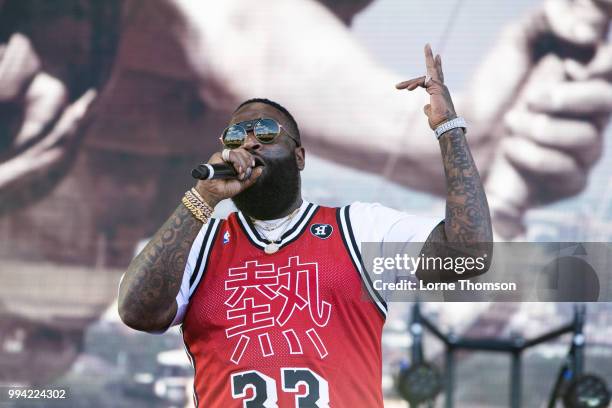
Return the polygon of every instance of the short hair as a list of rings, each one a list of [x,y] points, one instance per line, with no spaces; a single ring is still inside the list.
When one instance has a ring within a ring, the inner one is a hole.
[[[278,103],[269,99],[265,98],[253,98],[243,102],[235,109],[233,113],[235,113],[239,110],[246,105],[253,103],[261,103],[266,104],[273,107],[279,111],[285,116],[288,121],[288,126],[292,136],[296,138],[299,142],[299,145],[301,145],[301,138],[299,129],[298,125],[296,121],[289,111],[284,107]]]

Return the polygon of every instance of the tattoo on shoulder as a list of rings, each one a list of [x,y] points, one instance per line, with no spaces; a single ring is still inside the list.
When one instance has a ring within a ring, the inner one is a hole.
[[[152,320],[162,317],[164,321],[172,318],[176,311],[175,299],[180,287],[184,270],[191,246],[202,226],[185,207],[181,204],[136,258],[132,262],[125,276],[122,286],[126,288],[127,293],[121,293],[124,297],[125,310],[144,320],[143,324],[153,324]]]

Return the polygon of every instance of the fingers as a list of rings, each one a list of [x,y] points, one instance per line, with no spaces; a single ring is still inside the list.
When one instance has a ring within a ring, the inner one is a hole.
[[[565,82],[559,83],[547,89],[542,89],[533,93],[527,97],[527,102],[530,109],[541,112],[559,114],[586,115],[609,114],[612,110],[612,84],[602,79],[593,79],[593,80],[574,82]]]
[[[236,171],[238,176],[238,180],[244,180],[249,178],[255,166],[255,161],[253,157],[249,152],[242,148],[238,148],[229,151],[229,163],[231,163]],[[220,153],[218,153],[218,157],[223,163],[223,160]]]
[[[612,43],[605,43],[598,46],[595,55],[588,65],[587,70],[589,78],[606,78],[611,81],[612,71]]]
[[[2,167],[2,171],[0,171],[0,188],[10,183],[13,183],[30,174],[34,174],[44,169],[47,173],[50,166],[65,163],[66,156],[69,151],[67,141],[76,131],[82,123],[87,111],[97,94],[94,90],[89,90],[82,95],[78,100],[65,109],[55,126],[43,139],[27,149],[24,153],[19,155],[5,163],[1,163]]]
[[[0,101],[4,102],[8,102],[13,100],[19,96],[27,85],[40,69],[41,63],[29,39],[20,33],[16,33],[11,36],[0,57]]]
[[[513,137],[505,140],[502,145],[506,157],[524,176],[538,183],[541,190],[548,190],[541,196],[549,199],[557,199],[574,195],[581,191],[585,187],[587,179],[586,170],[580,166],[578,162],[568,155],[561,151],[541,146],[526,138]]]
[[[424,88],[430,94],[440,94],[444,88],[444,84],[430,77],[426,84],[427,77],[423,76],[416,78],[396,84],[396,89],[405,89],[411,91],[419,87]]]
[[[583,81],[589,79],[594,79],[598,78],[610,81],[612,80],[612,44],[605,43],[598,46],[595,55],[587,65],[582,64],[574,60],[569,59],[565,61],[565,71],[570,78],[577,81]]]
[[[577,162],[568,155],[558,150],[538,145],[529,139],[518,137],[512,137],[505,141],[507,144],[505,151],[506,156],[516,165],[523,170],[544,175],[550,175],[554,174],[563,175],[568,175],[576,171],[580,168]]]
[[[444,81],[444,77],[442,69],[442,65],[441,56],[438,54],[437,53],[435,60],[436,65],[436,69],[438,74],[439,81],[443,83]]]
[[[595,43],[605,37],[608,19],[603,8],[596,7],[592,2],[561,0],[547,0],[544,4],[544,12],[548,23],[552,32],[558,36],[572,43],[582,45],[590,45]]]
[[[249,177],[242,180],[237,179],[219,180],[207,181],[203,183],[221,183],[222,186],[218,195],[221,199],[226,198],[230,198],[243,191],[248,188],[256,182],[263,172],[263,167],[259,166],[252,170],[252,172]],[[206,186],[205,189],[211,188]]]
[[[596,125],[590,121],[585,120],[553,117],[549,115],[521,110],[512,110],[505,115],[504,124],[511,134],[518,135],[543,146],[564,151],[575,158],[583,167],[589,167],[600,157],[602,150],[602,138]]]
[[[438,81],[441,81],[436,65],[431,47],[429,44],[426,44],[424,48],[425,59],[427,74],[432,78]]]
[[[13,142],[14,148],[18,148],[25,144],[30,140],[40,135],[40,133],[50,126],[52,122],[59,117],[62,110],[68,102],[68,91],[62,82],[55,78],[43,72],[36,75],[26,92],[24,100],[25,106],[22,124]]]
[[[224,163],[224,160],[222,159],[221,152],[216,152],[209,158],[208,163],[209,164],[219,164]]]
[[[404,81],[395,85],[396,89],[406,89],[410,91],[414,90],[418,87],[425,87],[425,82],[426,76],[423,76],[405,81]]]
[[[426,69],[427,75],[401,82],[395,85],[397,89],[406,89],[411,91],[419,87],[427,88],[432,85],[438,85],[443,84],[444,80],[444,75],[443,75],[441,58],[439,54],[434,58],[430,45],[426,44],[424,51],[425,55]]]
[[[97,92],[93,89],[88,89],[81,97],[66,108],[52,130],[43,140],[38,146],[40,147],[49,148],[62,142],[74,135],[81,125],[87,116],[86,114],[89,108],[97,96]]]
[[[249,187],[253,184],[255,183],[258,178],[263,172],[263,166],[259,166],[254,168],[244,180],[240,181],[242,190],[243,189],[245,189]]]

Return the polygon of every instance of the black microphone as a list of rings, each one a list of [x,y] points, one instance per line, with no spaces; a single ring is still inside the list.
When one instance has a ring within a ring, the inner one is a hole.
[[[193,178],[202,180],[221,179],[233,179],[237,177],[237,173],[232,165],[227,163],[214,164],[202,163],[192,170],[191,174]]]

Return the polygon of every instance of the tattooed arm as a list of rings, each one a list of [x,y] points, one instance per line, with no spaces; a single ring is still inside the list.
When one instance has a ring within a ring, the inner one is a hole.
[[[460,277],[464,279],[486,272],[490,263],[492,252],[492,228],[488,205],[482,182],[471,153],[463,130],[458,128],[446,132],[439,138],[447,187],[445,220],[432,231],[425,243],[422,252],[427,257],[485,257],[485,270],[466,272]],[[428,78],[422,77],[403,82],[397,85],[398,89],[413,90],[422,86],[430,95],[430,103],[425,106],[424,110],[432,129],[447,121],[457,117],[448,89],[445,87],[440,55],[434,56],[429,45],[425,46],[425,55]],[[417,278],[427,281],[441,281],[457,280],[459,276],[452,271],[417,271]]]
[[[486,272],[492,256],[492,228],[488,205],[482,182],[468,146],[463,129],[452,129],[441,136],[439,141],[443,160],[447,187],[445,220],[433,230],[424,244],[423,252],[426,257],[484,257],[486,267],[482,270],[467,271],[460,276],[462,280]],[[460,277],[451,270],[442,270],[424,274],[422,270],[417,272],[417,277],[422,280],[429,281],[449,281],[456,280]]]
[[[120,285],[118,306],[121,319],[127,325],[137,330],[152,332],[167,329],[174,319],[178,308],[176,297],[180,289],[186,264],[191,247],[203,223],[196,220],[187,208],[181,204],[129,266]],[[252,185],[262,173],[263,167],[255,167],[255,160],[245,148],[238,148],[231,151],[229,159],[238,173],[239,179],[198,181],[196,188],[207,204],[214,208],[220,200],[232,197]],[[214,164],[225,163],[217,151],[208,162]]]
[[[180,204],[171,216],[157,232],[148,244],[130,264],[120,285],[119,298],[119,313],[122,320],[125,324],[135,329],[145,331],[158,331],[166,329],[175,317],[177,310],[176,297],[180,288],[186,262],[192,244],[202,226],[201,222],[195,219],[191,213],[184,205]]]

